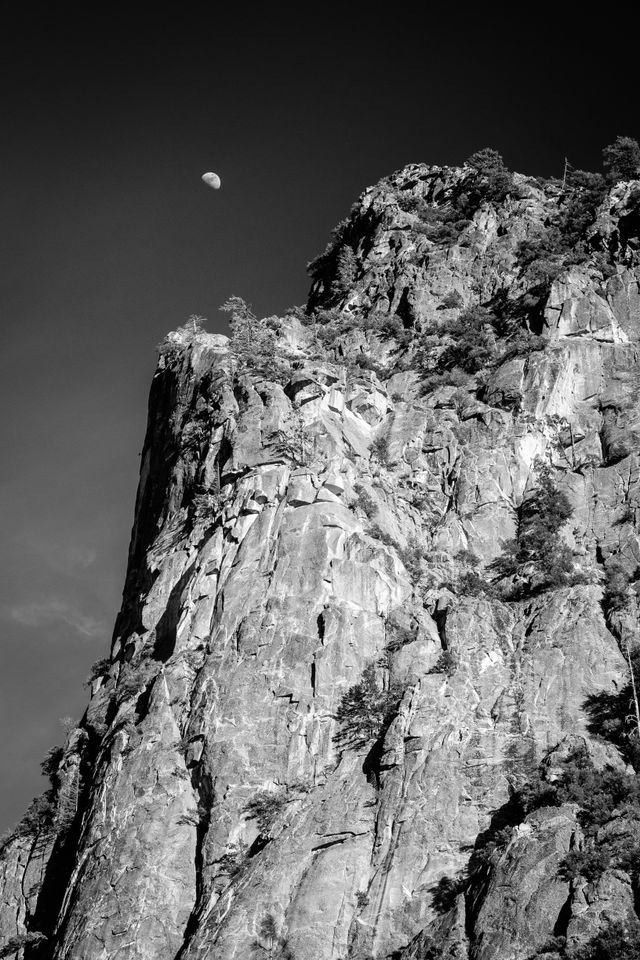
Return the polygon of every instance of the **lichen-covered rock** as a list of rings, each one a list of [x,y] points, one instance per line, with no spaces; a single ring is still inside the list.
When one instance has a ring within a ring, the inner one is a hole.
[[[24,830],[1,849],[0,932],[5,939],[37,930],[48,938],[37,957],[49,960],[240,960],[255,954],[313,960],[431,956],[432,945],[459,960],[526,960],[556,935],[577,947],[634,905],[631,880],[614,869],[590,885],[562,879],[559,864],[582,835],[576,806],[542,807],[524,817],[482,874],[465,886],[471,856],[517,788],[559,743],[585,743],[597,767],[625,767],[615,744],[595,735],[586,700],[622,691],[628,680],[626,649],[638,643],[634,578],[640,565],[638,439],[640,428],[635,369],[640,331],[639,270],[629,250],[631,192],[615,188],[595,220],[594,251],[609,245],[614,264],[606,277],[589,258],[560,272],[532,313],[526,349],[500,354],[491,370],[459,373],[452,383],[423,381],[424,356],[448,342],[448,329],[463,308],[531,294],[519,260],[519,242],[536,237],[559,206],[558,191],[516,176],[517,191],[499,203],[484,202],[445,244],[420,225],[420,204],[442,205],[468,184],[469,171],[412,165],[365,192],[351,214],[347,233],[357,265],[348,290],[337,282],[331,252],[313,286],[308,317],[280,321],[278,347],[292,365],[285,377],[257,365],[240,368],[225,338],[191,328],[169,335],[154,379],[122,610],[116,624],[110,667],[93,682],[87,714],[68,742],[51,786],[56,811],[41,840]],[[548,463],[573,512],[557,539],[572,553],[572,577],[527,594],[499,592],[494,566],[519,531],[522,503],[536,487],[540,458]],[[351,743],[337,719],[344,696],[372,664],[394,707],[375,737]],[[622,564],[627,573],[624,598],[612,603],[611,575]],[[438,892],[448,885],[456,895],[443,907]]]

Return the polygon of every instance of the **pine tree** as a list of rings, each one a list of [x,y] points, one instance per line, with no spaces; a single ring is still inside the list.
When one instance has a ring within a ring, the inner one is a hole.
[[[232,296],[219,308],[230,315],[229,325],[231,330],[231,350],[237,365],[237,372],[258,371],[268,368],[275,361],[275,341],[273,333],[264,320],[259,320],[249,305],[241,297]]]
[[[573,571],[573,554],[568,546],[559,542],[558,533],[573,513],[569,498],[558,488],[548,463],[538,466],[538,486],[520,507],[517,539],[505,543],[503,554],[489,565],[499,578],[517,576],[522,582],[520,590],[526,585],[526,591],[541,590],[567,583]]]
[[[341,728],[335,738],[337,744],[357,748],[365,746],[379,737],[391,720],[396,705],[401,696],[401,690],[395,684],[385,691],[378,686],[374,664],[369,664],[364,670],[361,680],[350,688],[343,697],[335,716]]]
[[[494,149],[487,147],[477,151],[464,161],[466,165],[470,166],[477,170],[481,175],[489,175],[506,169],[503,158],[499,152]]]
[[[265,790],[259,791],[249,800],[244,808],[250,819],[255,819],[262,836],[267,836],[271,828],[286,804],[286,793],[283,789],[275,790]]]
[[[505,199],[513,186],[513,178],[506,166],[500,153],[492,148],[485,148],[478,151],[465,160],[465,165],[474,168],[482,179],[482,186],[477,190],[480,199],[490,200],[498,203]]]
[[[475,373],[491,364],[496,356],[496,339],[492,326],[493,316],[489,310],[480,306],[473,306],[459,314],[457,318],[448,325],[448,331],[455,341],[442,352],[439,362],[441,367],[447,369],[457,366],[467,373]]]
[[[618,136],[614,142],[603,149],[603,164],[608,180],[612,183],[631,180],[640,177],[640,145],[634,138]]]
[[[349,294],[354,284],[358,265],[358,261],[352,247],[346,245],[341,248],[337,258],[336,271],[332,284],[332,291],[334,295],[341,296]]]

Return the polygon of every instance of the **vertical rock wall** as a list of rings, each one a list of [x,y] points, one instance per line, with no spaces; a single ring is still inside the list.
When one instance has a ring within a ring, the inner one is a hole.
[[[481,889],[452,896],[445,911],[433,901],[443,878],[457,878],[512,790],[543,757],[569,743],[586,744],[596,764],[624,765],[614,746],[590,735],[583,703],[589,695],[620,690],[628,678],[619,638],[636,639],[634,616],[620,614],[614,627],[603,611],[603,578],[611,558],[640,563],[636,366],[640,325],[639,270],[623,257],[608,278],[586,265],[572,267],[556,280],[544,305],[543,350],[507,359],[480,389],[476,381],[421,393],[411,346],[361,321],[376,314],[400,318],[405,330],[448,321],[455,313],[441,302],[454,289],[466,305],[485,301],[505,285],[518,291],[517,243],[536,231],[555,201],[523,177],[519,199],[482,206],[457,242],[438,247],[414,230],[415,216],[397,206],[398,195],[430,200],[457,187],[465,172],[413,166],[365,192],[351,216],[352,244],[360,262],[357,280],[333,308],[327,281],[316,281],[310,304],[356,318],[322,359],[317,352],[318,330],[289,316],[278,332],[291,366],[286,378],[238,371],[226,338],[192,330],[172,334],[154,379],[126,586],[109,668],[93,683],[88,711],[66,747],[58,795],[75,798],[64,831],[15,836],[1,850],[0,934],[7,939],[38,930],[48,937],[45,946],[26,948],[25,956],[63,960],[231,960],[260,955],[310,959],[424,957],[433,938],[454,958],[524,960],[559,932],[581,942],[634,903],[629,877],[611,875],[586,888],[561,879],[557,865],[581,836],[574,807],[542,808],[518,827]],[[574,510],[561,539],[571,547],[580,581],[514,603],[454,588],[470,554],[485,570],[515,534],[517,507],[534,484],[537,457],[550,463]],[[381,686],[401,690],[398,709],[380,742],[352,749],[336,742],[338,705],[372,663]],[[267,828],[250,811],[267,791],[275,800]],[[629,192],[610,197],[609,239]],[[370,357],[375,369],[353,369],[356,356]],[[450,655],[456,669],[442,672],[442,653]]]

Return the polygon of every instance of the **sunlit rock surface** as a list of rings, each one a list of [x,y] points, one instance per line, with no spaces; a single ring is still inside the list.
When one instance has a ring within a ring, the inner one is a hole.
[[[361,324],[372,314],[398,317],[405,331],[447,324],[456,312],[441,303],[454,290],[465,307],[487,301],[503,288],[526,291],[516,256],[518,242],[535,233],[557,201],[532,181],[520,176],[520,198],[482,205],[456,242],[437,245],[412,229],[417,216],[397,205],[400,195],[433,200],[457,186],[466,172],[413,165],[364,192],[350,216],[359,268],[351,289],[333,301],[326,281],[316,280],[309,303],[353,315],[355,323],[319,359],[313,326],[285,317],[277,335],[293,360],[285,378],[236,372],[226,338],[195,331],[172,334],[154,378],[122,611],[115,628],[111,665],[91,686],[92,699],[78,730],[69,736],[60,775],[67,800],[65,829],[14,837],[1,850],[0,936],[6,939],[41,930],[48,940],[24,956],[60,960],[244,960],[255,955],[312,960],[422,958],[431,939],[458,960],[526,960],[557,934],[578,945],[634,905],[629,879],[614,871],[588,886],[563,881],[557,867],[582,834],[573,807],[541,808],[519,825],[483,883],[436,909],[438,883],[463,874],[478,838],[529,771],[560,743],[581,737],[597,765],[624,765],[614,746],[588,733],[585,698],[624,687],[628,675],[619,642],[637,643],[637,617],[628,611],[605,620],[602,601],[606,565],[618,557],[632,568],[640,561],[637,358],[640,333],[639,270],[625,253],[606,277],[588,262],[567,268],[551,285],[536,332],[546,349],[506,359],[485,382],[422,391],[411,345]],[[516,507],[534,483],[537,457],[550,462],[575,511],[562,533],[584,581],[513,603],[454,590],[471,553],[484,571],[516,533]],[[373,661],[383,684],[397,683],[404,692],[396,716],[378,745],[352,749],[337,744],[335,714],[342,697]],[[624,252],[619,235],[631,191],[621,183],[602,207],[598,237]],[[283,800],[265,838],[246,805],[265,789]],[[436,667],[444,650],[456,659],[449,674]],[[358,354],[373,358],[371,370],[349,365]],[[416,542],[424,555],[417,568],[406,557]]]

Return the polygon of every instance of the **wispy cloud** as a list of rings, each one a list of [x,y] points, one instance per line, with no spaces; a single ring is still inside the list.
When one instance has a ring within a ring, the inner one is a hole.
[[[94,564],[98,556],[96,548],[86,543],[76,543],[68,539],[52,537],[50,538],[36,537],[32,532],[24,538],[23,545],[43,562],[52,570],[72,577],[78,575]]]
[[[69,563],[70,567],[77,567],[85,569],[93,564],[97,558],[97,549],[87,546],[75,546],[70,550]]]
[[[104,633],[105,628],[103,623],[96,618],[84,613],[72,603],[60,598],[51,597],[41,600],[36,600],[10,606],[5,611],[5,617],[26,627],[39,628],[58,623],[65,624],[82,636],[88,638],[97,637]]]

